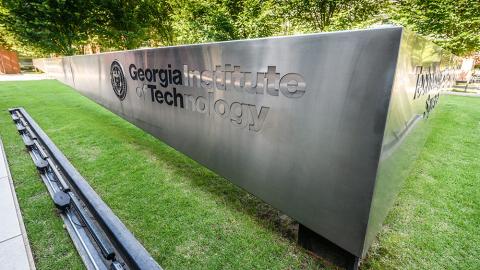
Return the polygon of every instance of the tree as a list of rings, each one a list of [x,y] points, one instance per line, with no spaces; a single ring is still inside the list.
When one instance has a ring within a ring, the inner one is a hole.
[[[0,27],[14,35],[18,41],[24,45],[29,45],[43,54],[54,54],[69,55],[81,52],[84,46],[94,44],[98,45],[105,50],[117,50],[137,48],[143,46],[166,44],[172,44],[172,31],[168,20],[168,5],[162,1],[148,0],[141,1],[131,0],[41,0],[34,1],[24,0],[1,0],[0,4],[2,16],[0,20]]]
[[[17,40],[24,44],[29,44],[43,53],[58,53],[67,55],[72,54],[76,51],[75,44],[79,41],[86,39],[86,29],[90,28],[86,23],[85,17],[88,17],[89,8],[92,3],[88,0],[53,0],[41,1],[11,0],[4,0],[1,2],[4,9],[0,22],[3,27],[15,36]]]
[[[232,17],[234,26],[235,34],[237,39],[255,38],[272,36],[282,34],[282,27],[283,19],[280,13],[282,5],[279,4],[272,0],[238,0],[234,1],[228,0],[223,0],[222,2],[226,7],[229,15]]]
[[[480,2],[477,0],[399,0],[394,2],[388,12],[391,16],[392,21],[406,26],[419,33],[428,37],[443,47],[458,55],[466,55],[480,50]]]
[[[57,54],[66,55],[85,52],[84,48],[93,48],[104,51],[131,49],[146,47],[262,37],[271,36],[362,28],[386,22],[391,22],[403,25],[430,38],[434,41],[457,54],[462,55],[480,50],[480,5],[477,0],[0,0],[0,44],[27,49],[37,54]]]
[[[373,18],[374,16],[379,14],[381,9],[389,2],[385,0],[301,0],[287,0],[283,7],[283,16],[288,19],[296,31],[307,32],[315,32],[350,29]],[[280,4],[284,1],[278,0],[278,3]]]
[[[172,26],[174,30],[174,39],[176,44],[185,44],[202,42],[228,40],[235,39],[235,30],[232,17],[230,16],[226,7],[220,2],[208,0],[183,0],[179,1],[172,1],[171,6],[172,12],[169,17],[172,22]]]
[[[116,49],[132,49],[153,44],[172,44],[172,31],[170,23],[167,19],[170,6],[164,1],[146,0],[142,1],[134,0],[97,0],[94,7],[89,15],[89,19],[92,23],[88,31],[91,35],[97,37],[98,42],[105,48]]]

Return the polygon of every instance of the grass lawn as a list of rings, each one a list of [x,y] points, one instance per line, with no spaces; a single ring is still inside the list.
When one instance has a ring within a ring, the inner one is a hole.
[[[275,210],[212,172],[67,87],[55,81],[27,81],[23,82],[0,82],[0,134],[5,145],[26,227],[38,269],[82,269],[83,266],[27,153],[7,111],[8,107],[23,106],[71,161],[97,192],[163,267],[169,269],[319,269],[327,267],[323,262],[312,257],[295,244],[290,221]],[[444,96],[430,119],[433,130],[384,227],[362,267],[364,269],[478,269],[480,265],[480,190],[480,98]]]

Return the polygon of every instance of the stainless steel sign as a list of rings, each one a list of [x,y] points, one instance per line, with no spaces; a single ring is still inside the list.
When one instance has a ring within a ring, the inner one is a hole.
[[[294,218],[304,225],[358,257],[364,255],[379,229],[382,222],[425,137],[428,127],[426,118],[438,101],[440,90],[449,87],[455,78],[459,59],[431,43],[399,27],[329,33],[138,50],[82,56],[35,60],[36,66],[61,81],[213,170]]]

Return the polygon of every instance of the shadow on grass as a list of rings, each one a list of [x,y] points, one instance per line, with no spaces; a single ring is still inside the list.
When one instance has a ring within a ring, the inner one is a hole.
[[[145,136],[139,138],[134,142],[139,148],[138,150],[149,152],[161,160],[178,175],[186,179],[191,183],[202,190],[208,192],[225,203],[231,209],[245,213],[255,218],[257,222],[266,228],[274,231],[293,243],[297,240],[298,224],[295,220],[268,204],[222,177],[196,161],[176,150],[160,140],[145,132]],[[117,126],[118,130],[121,133],[124,126]],[[152,146],[152,140],[156,141]],[[138,128],[131,125],[136,129]]]

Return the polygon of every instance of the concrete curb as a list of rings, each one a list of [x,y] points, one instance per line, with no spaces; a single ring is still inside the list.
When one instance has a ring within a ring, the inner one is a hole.
[[[0,270],[7,269],[21,270],[26,269],[35,270],[36,268],[23,221],[15,190],[2,140],[0,139],[0,189],[0,193],[5,196],[0,196],[0,217],[2,221],[2,226],[0,226]]]

